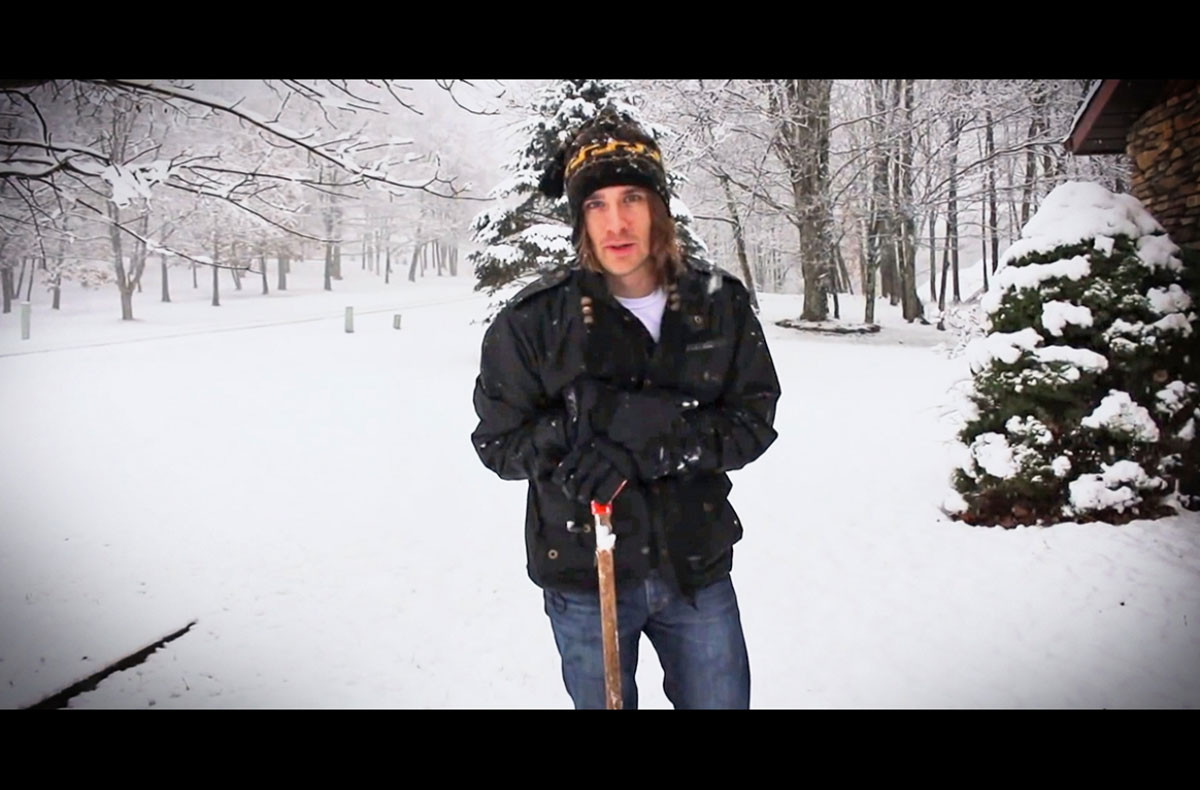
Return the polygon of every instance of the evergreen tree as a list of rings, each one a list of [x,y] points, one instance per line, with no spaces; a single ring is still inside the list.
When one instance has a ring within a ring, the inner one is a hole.
[[[482,247],[468,257],[476,269],[477,289],[492,295],[509,284],[519,283],[542,270],[565,263],[574,257],[566,196],[552,201],[539,191],[538,184],[545,169],[581,126],[605,108],[611,108],[641,125],[661,145],[670,130],[645,121],[640,114],[641,96],[624,82],[599,80],[563,80],[548,85],[533,99],[530,118],[522,127],[524,142],[506,169],[512,176],[491,190],[489,197],[506,201],[508,205],[482,211],[472,222],[473,239]],[[677,233],[685,255],[707,261],[707,248],[693,230],[691,213],[676,196],[669,207],[677,223]],[[677,195],[683,179],[671,173],[668,163],[668,179],[672,194]]]
[[[1003,525],[1102,520],[1112,523],[1171,514],[1170,503],[1200,416],[1192,337],[1200,328],[1178,248],[1135,197],[1111,193],[1096,183],[1067,182],[1053,191],[1004,257],[994,287],[981,302],[991,331],[967,348],[974,377],[966,423],[959,436],[967,451],[953,484],[962,497],[955,508],[968,523]]]

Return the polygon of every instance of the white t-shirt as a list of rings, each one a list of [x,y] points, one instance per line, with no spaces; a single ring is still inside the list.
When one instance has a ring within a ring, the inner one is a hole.
[[[661,323],[667,301],[667,297],[664,289],[660,287],[647,296],[635,298],[627,298],[616,296],[617,301],[631,311],[645,326],[655,341],[659,341],[661,329]]]

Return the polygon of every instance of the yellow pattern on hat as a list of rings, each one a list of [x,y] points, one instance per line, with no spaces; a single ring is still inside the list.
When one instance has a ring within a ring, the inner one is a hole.
[[[615,139],[602,143],[591,144],[583,146],[567,166],[565,174],[568,178],[575,172],[588,160],[618,151],[627,151],[635,155],[648,155],[656,161],[661,162],[661,154],[657,151],[643,143],[637,142],[629,142]]]

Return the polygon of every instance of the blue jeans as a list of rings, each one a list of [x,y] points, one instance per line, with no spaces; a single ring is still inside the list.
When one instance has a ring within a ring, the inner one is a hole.
[[[749,708],[750,680],[749,665],[735,592],[729,577],[696,591],[695,607],[673,592],[655,572],[642,583],[618,591],[617,614],[624,709],[636,709],[638,698],[635,677],[641,633],[647,635],[658,654],[664,673],[664,692],[676,709],[711,708]],[[599,594],[544,590],[544,600],[562,662],[564,683],[577,709],[602,709],[606,706]]]

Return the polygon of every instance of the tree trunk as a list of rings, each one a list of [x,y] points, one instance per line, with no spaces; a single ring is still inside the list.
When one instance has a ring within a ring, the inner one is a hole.
[[[981,247],[981,266],[983,278],[983,292],[988,291],[988,255],[986,234],[986,230],[982,230],[980,239]],[[981,228],[986,229],[986,204],[981,204],[980,208],[981,218]]]
[[[832,80],[790,80],[774,80],[767,86],[770,109],[779,122],[774,143],[788,171],[795,211],[795,224],[799,237],[799,256],[804,285],[803,320],[819,321],[826,319],[828,307],[825,297],[828,278],[833,267],[830,260],[827,228],[830,218],[828,205],[830,100]]]
[[[869,221],[866,281],[864,292],[865,302],[864,323],[874,324],[876,285],[878,279],[885,297],[891,293],[893,286],[890,276],[892,271],[885,261],[891,254],[892,247],[891,240],[886,238],[889,224],[887,216],[892,200],[889,190],[888,154],[884,142],[887,126],[884,115],[888,111],[883,79],[872,80],[872,95],[874,110],[871,126],[873,149],[868,211]]]
[[[450,276],[455,277],[458,275],[458,249],[457,242],[455,242],[450,251]]]
[[[198,265],[193,261],[191,264],[191,272],[193,276],[193,288],[198,290]]]
[[[334,288],[334,243],[331,241],[326,241],[325,246],[325,291],[332,291]]]
[[[52,297],[52,309],[56,310],[60,309],[61,297],[61,292],[62,272],[65,260],[66,234],[69,228],[69,216],[64,219],[62,230],[64,235],[60,236],[53,282]]]
[[[124,262],[121,232],[118,226],[120,219],[120,209],[108,201],[107,208],[110,220],[109,227],[110,242],[112,247],[116,282],[120,295],[122,310],[122,320],[133,320],[132,301],[133,285],[127,276]]]
[[[141,282],[145,269],[148,254],[147,243],[143,240],[147,237],[149,230],[150,208],[147,204],[140,219],[138,230],[140,238],[135,241],[132,262],[131,278],[139,293],[141,292]]]
[[[950,233],[947,229],[943,251],[943,259],[941,277],[941,283],[938,302],[939,311],[944,313],[946,304],[946,296],[947,276],[949,271],[950,261]],[[941,321],[938,328],[942,328]]]
[[[418,243],[413,250],[408,277],[409,282],[415,282],[417,265],[422,245]]]
[[[161,277],[161,301],[167,303],[171,302],[169,288],[167,255],[164,253],[160,255]]]
[[[330,226],[330,237],[333,241],[331,268],[331,278],[339,281],[343,279],[342,268],[342,246],[340,238],[342,230],[342,211],[339,205],[333,204],[331,195]]]
[[[1048,104],[1053,97],[1049,94],[1050,87],[1044,82],[1040,80],[1035,83],[1035,118],[1038,124],[1038,136],[1043,139],[1048,138],[1050,128]],[[1047,183],[1048,190],[1053,188],[1053,183],[1057,176],[1057,162],[1053,149],[1060,146],[1042,145],[1042,173]]]
[[[220,262],[219,256],[220,248],[220,238],[218,233],[214,233],[213,240],[213,253],[212,257],[214,265],[212,268],[212,300],[211,305],[215,307],[220,307],[219,288],[219,268],[216,264]]]
[[[755,313],[759,312],[759,308],[754,281],[747,257],[743,228],[731,188],[730,189],[728,177],[722,176],[720,180],[725,194],[728,211],[733,224],[733,233],[737,255],[745,285],[749,294],[752,308]]]
[[[7,314],[11,312],[11,307],[13,295],[12,269],[10,265],[6,265],[0,264],[0,288],[2,288],[3,300],[3,313]]]
[[[1027,139],[1024,182],[1022,187],[1021,228],[1023,229],[1028,222],[1036,177],[1036,162],[1033,141],[1036,135],[1037,127],[1037,122],[1034,118],[1030,123]]]
[[[854,294],[853,282],[843,255],[841,250],[840,245],[834,245],[833,252],[837,268],[839,283],[839,290],[843,290],[852,295]]]
[[[29,280],[27,285],[25,302],[31,302],[31,295],[35,277],[35,267],[31,266]],[[39,259],[39,266],[36,268],[45,269],[45,261],[43,257],[42,259]]]
[[[285,253],[277,253],[277,259],[278,275],[277,290],[282,291],[287,291],[288,258]]]
[[[900,138],[900,149],[897,178],[898,193],[892,214],[897,217],[900,236],[898,251],[900,274],[902,317],[910,322],[919,318],[923,320],[923,307],[917,292],[916,240],[917,228],[913,205],[913,170],[914,148],[912,119],[914,106],[914,80],[899,80],[896,89],[901,98],[903,122]]]
[[[953,297],[956,304],[961,301],[960,291],[959,270],[957,186],[958,185],[957,160],[960,133],[964,122],[956,117],[951,120],[949,200],[948,205],[947,226],[947,238],[950,249],[953,272]]]
[[[877,267],[868,262],[866,269],[866,276],[864,286],[864,300],[865,304],[864,315],[864,323],[869,324],[875,323],[876,276]]]
[[[239,269],[241,258],[240,254],[241,250],[241,244],[235,240],[230,247],[231,257],[229,270],[236,289],[238,291],[242,290],[241,277]]]
[[[384,267],[385,281],[385,285],[390,284],[390,274],[392,269],[391,260],[391,254],[390,237],[389,235],[388,244],[385,250],[385,262]]]
[[[935,228],[937,212],[935,208],[931,208],[929,216],[929,239],[930,261],[930,297],[931,301],[937,300],[937,289],[936,240]]]
[[[890,140],[894,135],[894,112],[899,94],[890,90],[885,80],[875,80],[875,98],[876,114],[874,123],[876,134],[875,177],[873,193],[877,223],[873,232],[880,292],[893,306],[899,302],[899,288],[897,264],[894,243],[896,233],[897,217],[894,211],[897,200],[896,161],[898,154]]]
[[[991,259],[992,272],[996,272],[999,256],[998,219],[995,164],[994,159],[995,153],[994,126],[992,111],[988,109],[986,115],[986,153],[988,158],[986,187],[990,214],[988,224],[992,254]]]
[[[259,253],[261,269],[262,285],[262,295],[269,295],[268,273],[267,252],[265,247],[261,247]]]
[[[25,273],[30,259],[25,255],[21,260],[21,266],[18,279],[15,290],[15,294],[18,299],[21,291],[24,286],[25,278]]]

